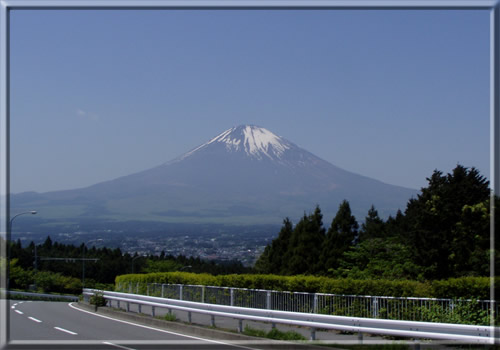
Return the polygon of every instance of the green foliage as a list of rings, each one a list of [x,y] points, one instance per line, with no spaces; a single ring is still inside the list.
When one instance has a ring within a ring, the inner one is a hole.
[[[421,280],[422,273],[422,269],[412,261],[412,253],[411,248],[392,237],[386,239],[378,238],[370,238],[363,241],[357,245],[352,247],[343,254],[343,258],[340,263],[340,267],[336,269],[331,269],[327,272],[329,276],[339,278],[370,279],[376,276],[383,279],[405,279],[413,277]]]
[[[418,265],[424,267],[424,277],[428,279],[437,279],[467,275],[487,275],[485,268],[485,262],[481,260],[484,250],[489,248],[487,244],[489,237],[489,217],[487,210],[481,210],[489,207],[490,190],[488,181],[474,168],[469,169],[459,165],[451,173],[444,175],[436,170],[428,180],[429,185],[421,190],[417,198],[409,201],[405,214],[408,225],[408,234],[409,244],[413,249],[413,261]]]
[[[331,278],[322,276],[307,276],[303,275],[289,276],[249,274],[235,275],[223,275],[215,276],[207,274],[197,274],[185,272],[170,272],[166,273],[159,273],[135,275],[121,275],[116,278],[115,290],[127,292],[129,284],[135,286],[139,284],[139,292],[146,294],[146,283],[183,284],[241,288],[299,292],[358,295],[442,298],[450,297],[457,298],[472,298],[489,299],[490,279],[481,277],[466,277],[435,281],[425,281],[374,279]]]
[[[184,266],[174,260],[168,260],[148,260],[146,261],[146,265],[143,269],[143,273],[165,272],[178,271]]]
[[[24,270],[22,267],[18,266],[18,259],[14,259],[10,261],[10,271],[9,269],[10,277],[10,288],[15,289],[21,289],[25,290],[29,288],[29,285],[33,283],[34,279],[34,273],[29,270]]]
[[[354,344],[356,345],[344,344],[343,343],[342,348],[352,350],[407,350],[411,348],[411,346],[406,344],[390,343],[388,344],[372,344],[368,345]]]
[[[177,318],[175,314],[173,313],[168,313],[162,318],[167,321],[173,322],[177,321]]]
[[[106,306],[106,301],[104,297],[102,292],[96,292],[95,294],[90,297],[90,304],[95,306],[98,307]]]
[[[422,316],[422,321],[447,323],[462,324],[489,325],[491,320],[488,314],[487,310],[483,310],[477,300],[473,299],[472,301],[466,302],[460,300],[456,300],[452,309],[445,307],[438,303],[433,303],[430,308],[421,307],[419,311]]]
[[[267,246],[257,261],[254,268],[257,273],[270,273],[274,271],[282,274],[286,273],[288,263],[285,257],[285,255],[290,248],[290,242],[293,232],[293,224],[287,217],[283,222],[283,226],[279,233],[277,238],[273,240],[271,244]]]
[[[47,271],[41,271],[36,273],[34,277],[34,281],[38,289],[44,292],[50,293],[52,292],[56,293],[60,293],[79,294],[82,288],[81,281],[78,279],[72,277],[64,276],[60,274]]]
[[[357,236],[358,224],[355,218],[351,213],[350,205],[345,199],[340,205],[337,213],[333,220],[330,228],[328,231],[324,245],[319,259],[323,272],[339,268],[345,252],[354,245]]]
[[[359,233],[357,220],[351,213],[349,202],[345,199],[341,204],[325,237],[320,208],[316,207],[314,214],[304,215],[294,229],[287,218],[277,238],[267,247],[255,266],[256,273],[269,273],[285,275],[311,274],[324,275],[336,278],[375,279],[441,280],[454,277],[489,276],[490,266],[490,195],[489,182],[475,169],[459,165],[450,173],[445,175],[436,170],[428,180],[428,186],[422,189],[419,195],[408,202],[405,213],[398,211],[396,217],[390,217],[384,222],[372,204]],[[500,252],[493,252],[496,257],[495,268],[500,271]],[[500,210],[496,210],[496,221],[500,222]],[[500,199],[495,197],[495,207],[500,207]]]
[[[291,235],[289,247],[284,253],[283,257],[285,264],[281,270],[287,275],[306,274],[313,274],[317,272],[320,266],[319,265],[318,257],[320,256],[325,238],[325,230],[322,223],[322,214],[318,205],[313,214],[306,216],[305,214],[296,226]]]
[[[285,332],[281,331],[274,327],[271,331],[267,332],[266,331],[252,328],[246,325],[244,329],[243,334],[251,336],[258,337],[267,338],[277,340],[293,341],[302,340],[308,340],[299,333],[294,331],[289,331]]]
[[[381,238],[386,236],[384,221],[379,217],[378,212],[372,204],[364,223],[362,225],[361,230],[359,234],[359,241],[363,242],[368,239]]]

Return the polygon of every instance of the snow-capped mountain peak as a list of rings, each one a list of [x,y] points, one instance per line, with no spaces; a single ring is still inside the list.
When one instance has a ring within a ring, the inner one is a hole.
[[[209,141],[201,145],[180,157],[178,160],[185,159],[198,151],[214,144],[223,144],[228,152],[245,152],[248,156],[260,159],[266,157],[270,159],[280,159],[287,150],[291,148],[292,144],[281,137],[264,128],[252,125],[240,125],[226,130]]]

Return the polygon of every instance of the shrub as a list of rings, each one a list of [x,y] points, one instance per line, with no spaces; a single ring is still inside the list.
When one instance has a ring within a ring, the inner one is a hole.
[[[90,297],[90,304],[95,306],[98,307],[106,306],[106,301],[104,297],[102,292],[96,292],[95,294]]]
[[[128,284],[135,286],[139,283],[139,293],[146,293],[146,283],[185,284],[241,288],[275,290],[282,291],[353,295],[361,295],[407,297],[450,298],[470,298],[489,299],[490,281],[489,277],[466,277],[435,281],[426,281],[367,279],[361,280],[348,278],[338,279],[324,277],[297,275],[299,276],[285,276],[252,274],[232,275],[223,275],[215,276],[207,274],[199,274],[184,272],[167,272],[160,273],[125,275],[118,276],[115,281],[115,289],[122,285],[122,291],[128,291]]]

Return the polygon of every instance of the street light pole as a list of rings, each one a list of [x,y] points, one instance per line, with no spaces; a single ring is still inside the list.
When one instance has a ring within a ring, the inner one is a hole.
[[[38,212],[34,210],[31,211],[23,212],[16,215],[11,218],[8,225],[7,232],[8,255],[7,260],[7,290],[9,289],[10,285],[10,270],[11,250],[11,244],[12,226],[14,219],[21,215],[30,214],[34,215]]]

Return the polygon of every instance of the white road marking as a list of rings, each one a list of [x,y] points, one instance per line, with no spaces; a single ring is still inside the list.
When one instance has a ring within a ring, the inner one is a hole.
[[[37,319],[33,317],[29,317],[27,318],[38,323],[41,323],[42,321]]]
[[[253,350],[257,350],[257,348],[252,348],[244,346],[226,342],[218,341],[191,336],[164,330],[163,329],[155,328],[139,324],[121,320],[99,314],[81,309],[73,305],[73,303],[67,304],[72,308],[81,312],[84,312],[92,315],[119,322],[139,327],[156,331],[175,335],[198,340],[231,346],[247,349]]]
[[[10,309],[15,309],[15,305],[10,307],[12,308]]]
[[[24,301],[20,301],[19,304],[25,303],[24,302]]]
[[[129,350],[136,350],[132,348],[131,348],[116,344],[109,342],[103,342],[103,344],[114,346],[122,349]]]
[[[25,314],[23,312],[18,310],[14,310],[15,312],[22,315],[23,314]]]
[[[57,330],[73,335],[77,335],[77,333],[67,330],[63,328],[57,327],[53,327]]]

